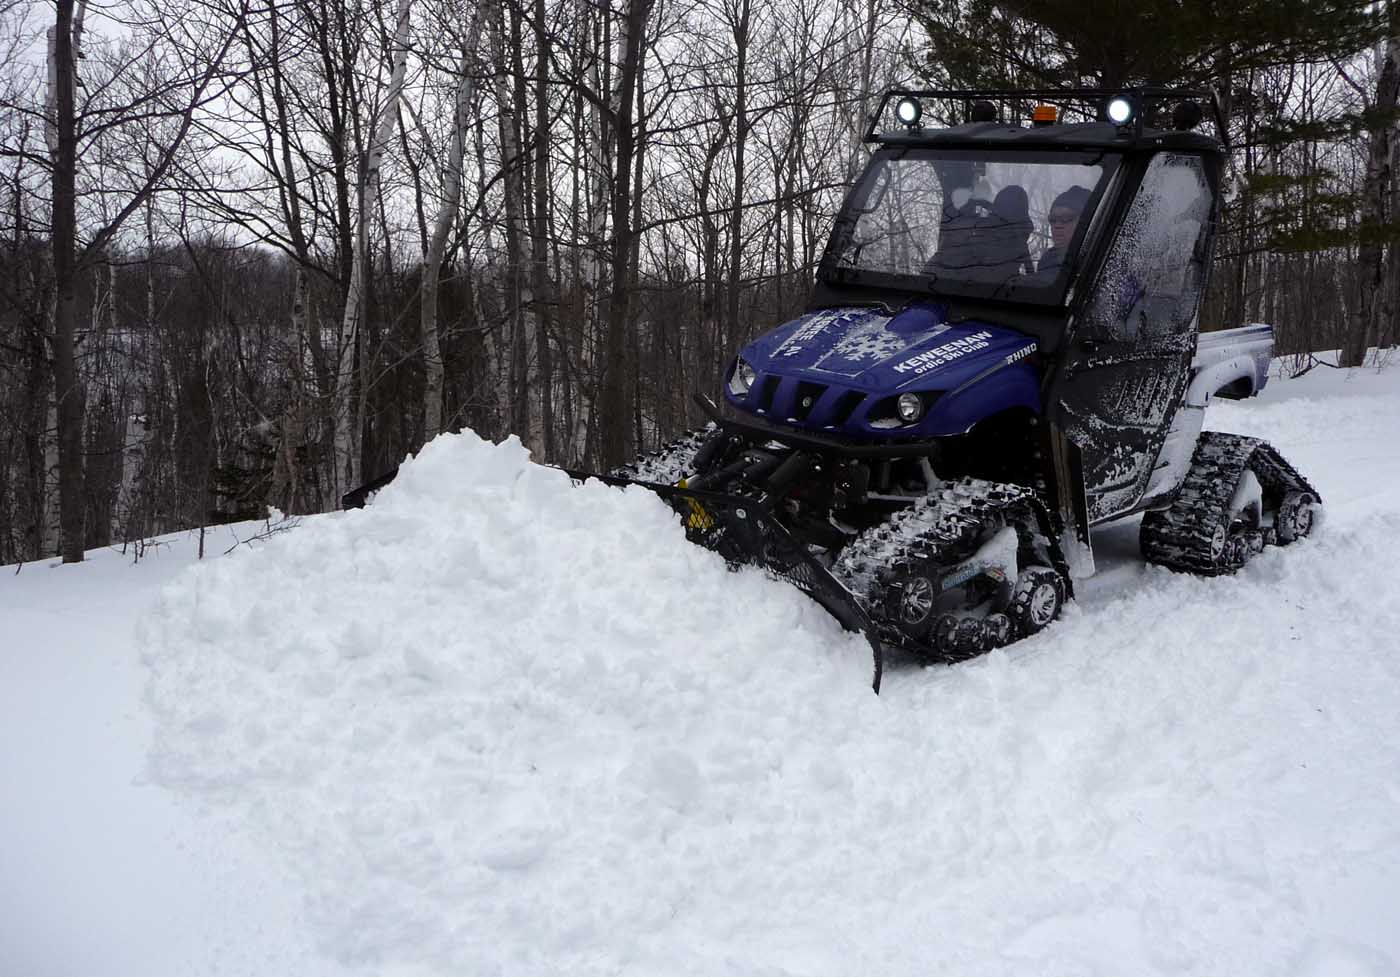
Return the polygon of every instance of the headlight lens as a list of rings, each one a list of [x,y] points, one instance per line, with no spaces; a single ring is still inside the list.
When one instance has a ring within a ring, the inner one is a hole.
[[[1119,96],[1109,101],[1106,111],[1109,120],[1116,125],[1124,125],[1133,118],[1133,103],[1126,98]]]
[[[924,404],[922,398],[916,393],[903,393],[897,398],[896,407],[900,419],[906,423],[913,423],[922,417],[924,410]]]
[[[909,97],[904,97],[899,100],[896,106],[896,115],[900,122],[907,126],[912,127],[918,124],[922,113],[921,103],[917,99]]]
[[[756,372],[753,367],[741,358],[738,358],[733,372],[729,382],[729,391],[736,396],[742,396],[748,393],[756,380]]]

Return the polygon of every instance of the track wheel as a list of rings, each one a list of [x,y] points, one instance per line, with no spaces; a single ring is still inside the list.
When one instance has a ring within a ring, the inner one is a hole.
[[[1292,491],[1285,493],[1274,522],[1279,544],[1286,544],[1308,536],[1314,528],[1314,507],[1316,500],[1311,493],[1299,491]]]
[[[923,560],[906,560],[895,564],[888,579],[886,613],[888,618],[896,623],[901,631],[916,642],[924,643],[937,617],[937,604],[940,593],[937,576],[928,562]]]
[[[990,613],[985,618],[969,617],[959,618],[949,614],[942,615],[935,623],[931,643],[936,649],[939,660],[950,663],[965,661],[992,650],[1009,644],[1015,637],[1015,627],[1007,613]]]
[[[1219,567],[1220,572],[1232,573],[1244,565],[1255,552],[1244,532],[1232,532],[1228,526],[1220,524],[1214,528],[1210,547],[1211,560]]]
[[[1025,638],[1042,630],[1058,616],[1065,599],[1064,581],[1054,569],[1044,566],[1030,566],[1020,572],[1007,613],[1020,636]]]

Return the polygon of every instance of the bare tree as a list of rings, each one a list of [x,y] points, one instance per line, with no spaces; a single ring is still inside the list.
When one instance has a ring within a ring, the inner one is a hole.
[[[443,363],[439,337],[438,306],[439,280],[448,238],[460,206],[466,138],[474,102],[474,64],[480,36],[483,0],[473,3],[466,33],[463,39],[448,158],[443,177],[443,192],[434,220],[428,247],[423,260],[421,280],[421,320],[424,368],[423,423],[424,437],[430,439],[442,430]]]
[[[363,167],[358,196],[358,211],[349,284],[339,343],[334,422],[333,470],[332,489],[337,495],[359,484],[360,460],[356,434],[357,422],[362,419],[363,390],[356,399],[356,365],[359,353],[364,302],[365,274],[368,258],[371,206],[378,196],[382,166],[394,133],[407,65],[411,0],[398,0],[391,54],[391,73],[388,90],[373,127],[374,135]]]
[[[85,401],[76,366],[77,278],[96,262],[130,216],[139,209],[170,168],[191,127],[195,113],[209,100],[239,23],[246,14],[246,6],[219,12],[221,21],[214,29],[214,44],[192,48],[182,70],[155,92],[141,93],[114,118],[100,108],[90,114],[80,112],[75,96],[76,82],[75,33],[81,30],[73,0],[57,0],[51,74],[54,84],[52,179],[52,223],[53,273],[55,293],[52,342],[58,440],[62,554],[65,563],[82,561],[85,542],[83,446]],[[78,247],[77,178],[79,141],[139,119],[147,125],[152,117],[176,120],[173,136],[162,146],[144,181],[130,192],[114,216],[101,225],[82,248]]]
[[[633,251],[632,201],[634,176],[632,170],[636,141],[633,113],[645,27],[651,6],[650,0],[626,0],[618,40],[617,83],[607,109],[615,142],[610,200],[612,235],[610,245],[610,268],[612,289],[609,302],[601,385],[600,447],[603,465],[622,463],[635,449],[627,399],[627,339],[630,263]]]

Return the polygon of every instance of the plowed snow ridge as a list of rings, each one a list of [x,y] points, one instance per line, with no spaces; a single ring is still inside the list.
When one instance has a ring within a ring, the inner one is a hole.
[[[669,510],[644,492],[583,485],[532,464],[517,441],[492,446],[469,434],[437,438],[367,510],[308,520],[265,546],[201,565],[168,589],[148,629],[149,703],[159,722],[151,769],[160,784],[206,798],[223,817],[275,848],[304,882],[322,946],[374,974],[877,975],[1382,975],[1400,971],[1400,945],[1381,914],[1400,900],[1400,446],[1400,394],[1394,372],[1360,379],[1366,396],[1349,396],[1333,377],[1274,385],[1262,402],[1212,408],[1207,426],[1268,437],[1320,488],[1329,509],[1319,537],[1260,557],[1236,578],[1206,581],[1143,566],[1130,555],[1132,526],[1105,533],[1105,569],[1050,632],[963,666],[888,673],[882,697],[869,693],[869,650],[793,589],[687,545]]]

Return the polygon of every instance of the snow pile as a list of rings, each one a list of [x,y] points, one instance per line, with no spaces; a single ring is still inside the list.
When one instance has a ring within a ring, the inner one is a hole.
[[[1400,717],[1393,705],[1400,686],[1400,497],[1371,485],[1363,512],[1330,505],[1369,479],[1367,466],[1330,466],[1332,442],[1290,437],[1282,419],[1273,440],[1317,485],[1332,509],[1324,536],[1258,557],[1240,577],[1207,582],[1124,561],[1045,634],[960,667],[888,672],[882,698],[869,694],[869,650],[793,589],[754,572],[729,573],[719,559],[686,543],[669,509],[644,492],[583,484],[532,464],[516,441],[492,447],[469,434],[436,439],[367,510],[312,520],[260,549],[202,566],[169,589],[149,624],[149,702],[159,723],[151,770],[160,783],[205,798],[237,827],[275,847],[306,885],[311,917],[326,951],[377,974],[876,975],[1384,975],[1400,969],[1386,914],[1400,895]],[[1393,465],[1400,400],[1390,383],[1349,433]],[[1233,408],[1224,425],[1251,434],[1248,408]]]
[[[309,521],[265,547],[202,566],[164,596],[149,661],[155,675],[148,695],[167,733],[153,760],[156,779],[169,785],[208,791],[252,818],[306,868],[332,944],[352,959],[449,962],[465,973],[555,969],[587,972],[600,961],[599,944],[616,941],[618,950],[661,930],[692,890],[705,884],[695,861],[716,839],[689,833],[726,823],[783,764],[784,708],[765,704],[795,696],[852,722],[873,710],[868,646],[844,633],[804,596],[757,573],[730,574],[720,559],[685,542],[669,509],[643,490],[620,492],[595,482],[575,488],[562,473],[530,464],[518,441],[492,446],[469,434],[435,440],[370,509]],[[777,828],[794,798],[780,779],[767,816]],[[743,849],[711,853],[740,865]],[[812,775],[842,782],[841,772],[822,768]]]

